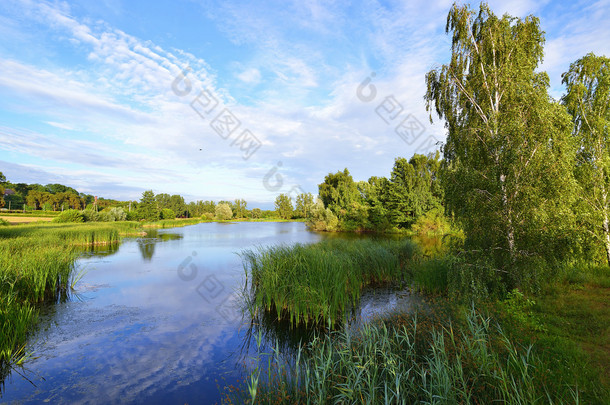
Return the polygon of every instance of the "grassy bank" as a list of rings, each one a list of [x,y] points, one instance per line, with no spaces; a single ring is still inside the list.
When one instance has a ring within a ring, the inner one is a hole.
[[[415,245],[409,241],[376,241],[368,240],[329,240],[310,245],[277,246],[265,249],[242,251],[246,273],[251,274],[253,307],[277,312],[278,318],[287,317],[295,323],[339,321],[349,305],[358,301],[362,288],[370,284],[399,281],[403,279],[405,267],[415,252]]]
[[[252,277],[253,307],[275,313],[278,318],[296,320],[339,319],[349,302],[357,302],[361,286],[391,280],[404,281],[436,303],[448,308],[451,315],[433,319],[426,311],[414,319],[407,316],[393,316],[369,325],[355,335],[343,331],[320,334],[313,343],[299,350],[296,359],[278,349],[262,356],[246,383],[228,395],[227,402],[274,403],[578,403],[610,404],[610,308],[610,268],[604,265],[582,264],[559,265],[540,272],[544,278],[535,280],[540,287],[508,291],[498,272],[485,261],[446,252],[428,257],[403,242],[380,242],[358,239],[349,241],[334,240],[307,246],[279,247],[247,252],[242,256]],[[487,316],[464,310],[474,301]]]

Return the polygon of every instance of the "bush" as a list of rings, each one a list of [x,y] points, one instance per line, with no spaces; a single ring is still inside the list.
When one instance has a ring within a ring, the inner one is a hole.
[[[140,214],[139,211],[135,210],[131,211],[128,211],[126,214],[126,220],[129,221],[138,221],[142,219]]]
[[[212,213],[207,212],[203,214],[201,218],[205,220],[209,220],[210,221],[214,220],[215,216],[213,213]]]
[[[109,214],[110,221],[125,221],[127,218],[127,214],[122,207],[112,207],[108,212],[108,216]]]
[[[449,232],[451,227],[447,219],[444,215],[440,209],[432,209],[419,217],[412,226],[411,230],[417,233],[424,234],[444,234]]]
[[[251,212],[251,217],[255,219],[261,218],[262,214],[262,212],[260,208],[253,208]]]
[[[546,329],[535,314],[533,313],[533,309],[537,302],[526,297],[517,289],[514,289],[508,293],[506,299],[500,303],[501,306],[504,310],[511,318],[515,322],[519,325],[528,327],[538,331],[546,331]]]
[[[64,211],[55,218],[54,217],[53,222],[62,223],[80,223],[85,221],[85,217],[81,211],[72,209],[69,209]]]
[[[328,208],[324,208],[324,205],[321,200],[317,200],[317,201],[312,207],[311,216],[307,224],[310,229],[317,231],[328,231],[330,232],[338,230],[339,226],[339,221],[336,215]]]
[[[216,206],[215,210],[216,218],[219,220],[227,220],[232,218],[233,214],[231,209],[229,205],[224,203],[221,203]]]
[[[161,210],[161,219],[175,219],[176,217],[175,213],[173,210],[166,208]]]

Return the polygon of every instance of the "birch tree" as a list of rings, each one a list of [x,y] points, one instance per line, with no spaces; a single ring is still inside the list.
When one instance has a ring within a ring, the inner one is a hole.
[[[544,34],[536,17],[516,18],[506,15],[499,19],[486,4],[481,4],[478,13],[467,5],[461,6],[454,4],[448,15],[446,33],[452,36],[450,62],[432,70],[426,76],[427,91],[425,98],[431,121],[433,111],[443,120],[448,131],[444,148],[444,185],[447,208],[463,224],[470,246],[492,252],[500,264],[514,263],[516,259],[554,248],[562,229],[563,219],[568,215],[573,181],[571,175],[573,147],[570,143],[570,119],[564,108],[548,96],[548,74],[536,70],[543,57]]]
[[[591,53],[573,63],[568,71],[562,77],[568,91],[562,100],[573,118],[575,135],[578,148],[576,164],[576,176],[580,190],[578,194],[583,204],[579,212],[579,216],[594,239],[604,246],[608,263],[610,265],[610,129],[610,59],[606,57],[598,57]]]

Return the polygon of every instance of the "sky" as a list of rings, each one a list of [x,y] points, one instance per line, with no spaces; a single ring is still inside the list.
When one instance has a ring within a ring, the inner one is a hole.
[[[30,0],[1,0],[0,5],[0,169],[11,183],[61,183],[88,194],[123,200],[138,200],[144,190],[181,195],[188,201],[246,198],[249,207],[272,207],[277,194],[316,193],[326,174],[347,168],[357,182],[373,176],[389,176],[395,159],[438,150],[446,136],[442,121],[430,121],[424,104],[425,73],[449,60],[451,43],[444,30],[451,1],[240,1],[175,0],[169,1],[117,0],[34,1]],[[610,57],[610,1],[547,1],[511,0],[489,2],[494,13],[523,17],[532,14],[538,17],[546,38],[543,70],[550,74],[550,95],[559,100],[562,94],[561,76],[572,62],[590,52]]]

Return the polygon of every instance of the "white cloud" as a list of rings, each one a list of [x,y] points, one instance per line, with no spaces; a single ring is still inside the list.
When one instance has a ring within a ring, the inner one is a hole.
[[[261,74],[259,70],[255,68],[250,68],[237,75],[238,79],[248,84],[258,84],[261,80]]]

